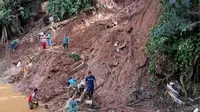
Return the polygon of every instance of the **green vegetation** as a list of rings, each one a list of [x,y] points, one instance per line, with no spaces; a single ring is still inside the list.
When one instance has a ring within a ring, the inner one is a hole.
[[[21,36],[22,35],[25,33],[21,25],[25,25],[30,19],[30,18],[35,16],[37,15],[37,11],[39,4],[41,0],[36,1],[24,0],[0,0],[0,30],[3,32],[0,35],[2,35],[6,36],[2,38],[7,38],[7,36],[15,35]],[[6,33],[7,33],[9,34],[5,34]]]
[[[200,26],[200,0],[160,0],[162,5],[161,15],[159,22],[157,26],[151,30],[151,40],[147,46],[147,50],[150,57],[149,73],[154,78],[156,82],[159,82],[158,86],[159,85],[164,82],[172,80],[178,80],[182,88],[183,95],[187,98],[187,96],[191,96],[191,90],[194,84],[200,82],[200,43],[200,32],[199,34]]]
[[[93,6],[94,6],[95,2],[95,0],[49,0],[48,8],[48,12],[54,16],[57,21],[58,21],[68,18],[73,15],[78,13],[79,12],[84,9],[87,9]]]
[[[74,53],[72,54],[73,53],[69,54],[70,58],[71,56],[75,62],[80,60],[80,54],[76,54]]]

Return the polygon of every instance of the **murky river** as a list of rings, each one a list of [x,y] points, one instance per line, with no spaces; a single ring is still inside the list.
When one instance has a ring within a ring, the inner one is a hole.
[[[27,102],[27,98],[25,96],[21,95],[13,90],[12,85],[2,84],[0,84],[0,112],[47,112],[43,107],[39,107],[33,110],[29,110],[28,104]]]

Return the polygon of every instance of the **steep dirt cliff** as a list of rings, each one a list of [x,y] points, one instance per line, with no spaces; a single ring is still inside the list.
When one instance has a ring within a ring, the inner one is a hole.
[[[117,0],[102,0],[101,3],[108,8],[103,8],[94,14],[82,14],[75,18],[58,23],[54,26],[57,26],[56,33],[56,45],[51,49],[44,51],[39,50],[40,44],[37,37],[32,37],[27,35],[22,39],[23,43],[21,43],[17,52],[15,53],[7,54],[7,58],[1,61],[1,71],[6,71],[0,75],[6,80],[13,80],[16,88],[23,92],[28,93],[35,87],[39,87],[39,95],[42,101],[50,105],[50,111],[55,112],[61,112],[65,102],[64,97],[66,97],[66,89],[64,89],[67,78],[74,75],[79,81],[82,74],[86,74],[88,70],[91,70],[96,77],[98,83],[103,85],[95,92],[94,97],[96,103],[101,107],[100,111],[107,111],[112,110],[129,112],[127,111],[151,111],[151,109],[146,108],[136,109],[125,106],[127,99],[131,92],[136,86],[137,81],[143,72],[143,70],[138,70],[139,67],[145,64],[147,57],[145,53],[145,46],[149,39],[149,31],[156,23],[158,19],[159,7],[159,0],[123,0],[125,1]],[[84,58],[76,63],[65,53],[63,53],[62,45],[63,37],[68,33],[71,39],[69,46],[69,52],[74,52],[80,54]],[[20,71],[23,68],[17,68],[11,63],[21,61],[22,63],[22,67],[27,64],[30,58],[33,65],[30,69],[29,76],[28,78],[24,78]],[[86,62],[88,66],[74,73],[70,73],[72,69],[82,62]],[[112,76],[106,64],[110,66],[114,75]],[[32,35],[36,34],[44,30],[41,28],[36,33],[32,33]],[[8,67],[4,67],[5,63],[7,63]],[[6,68],[11,71],[7,72]]]

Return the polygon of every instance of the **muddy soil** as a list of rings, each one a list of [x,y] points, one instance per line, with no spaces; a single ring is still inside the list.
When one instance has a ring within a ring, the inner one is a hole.
[[[13,90],[12,85],[6,84],[0,84],[0,104],[1,106],[0,111],[3,112],[46,112],[45,108],[44,107],[42,108],[41,106],[33,110],[30,110],[28,105],[27,98],[23,95],[20,94]],[[11,107],[12,105],[12,109]]]
[[[41,45],[38,39],[35,35],[44,29],[41,25],[37,27],[35,32],[31,32],[24,37],[16,53],[5,53],[5,50],[1,50],[1,59],[0,68],[2,81],[13,82],[17,90],[28,94],[33,88],[37,87],[40,89],[39,94],[41,101],[49,104],[50,110],[52,112],[61,112],[65,103],[65,100],[67,91],[64,89],[66,81],[70,76],[74,76],[80,81],[81,75],[86,74],[90,69],[96,77],[97,81],[97,84],[103,84],[99,89],[95,91],[94,98],[96,103],[101,107],[99,111],[113,111],[111,110],[128,112],[141,111],[155,111],[150,106],[148,107],[137,109],[131,108],[126,106],[126,102],[128,97],[136,86],[138,78],[143,74],[144,74],[143,69],[138,70],[139,67],[145,64],[146,60],[145,47],[149,39],[149,30],[158,22],[159,4],[159,0],[127,0],[123,1],[117,0],[105,0],[101,3],[107,8],[100,9],[94,14],[83,14],[70,20],[66,20],[56,24],[57,27],[56,32],[55,46],[44,51],[40,49]],[[62,43],[63,39],[66,33],[71,37],[71,41],[69,45],[69,52],[74,52],[80,54],[83,60],[76,62],[64,52],[63,54]],[[28,75],[29,77],[24,78],[23,75],[22,70],[24,66],[32,62]],[[77,72],[71,73],[72,69],[82,62],[87,63],[87,66]],[[108,63],[114,75],[112,76],[107,66]],[[15,63],[21,61],[21,66],[17,68]],[[6,54],[6,56],[2,56],[2,54]],[[144,83],[144,85],[148,83]]]

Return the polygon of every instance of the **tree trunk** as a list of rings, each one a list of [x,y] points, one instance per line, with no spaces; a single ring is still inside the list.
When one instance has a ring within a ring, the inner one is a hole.
[[[22,27],[21,26],[17,16],[16,16],[12,18],[12,23],[14,27],[17,31],[17,32],[19,35],[20,36],[21,36],[25,33]]]
[[[2,32],[1,43],[5,43],[8,39],[7,34],[6,26],[4,26],[2,30]]]

